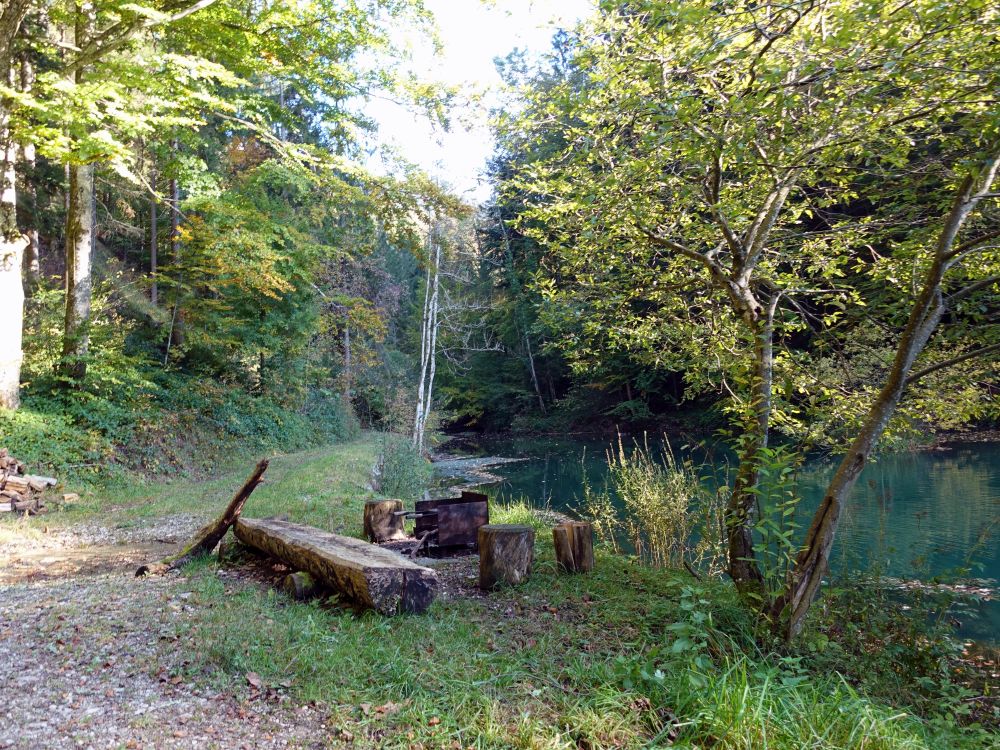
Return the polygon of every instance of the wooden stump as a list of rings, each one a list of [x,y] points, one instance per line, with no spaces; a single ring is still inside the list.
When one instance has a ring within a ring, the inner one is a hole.
[[[478,531],[478,542],[480,553],[480,589],[489,590],[501,584],[517,585],[523,582],[530,575],[533,558],[535,533],[532,527],[525,525],[488,524],[480,527]]]
[[[404,523],[403,517],[394,514],[403,510],[403,504],[401,500],[384,500],[382,501],[366,501],[364,509],[364,532],[369,541],[377,543],[405,538]]]
[[[570,573],[591,571],[594,567],[593,536],[592,524],[585,522],[567,522],[553,527],[553,535],[556,559],[560,569]]]
[[[283,584],[283,591],[291,598],[298,600],[304,600],[312,597],[319,593],[320,587],[309,573],[302,571],[288,574],[284,579]]]

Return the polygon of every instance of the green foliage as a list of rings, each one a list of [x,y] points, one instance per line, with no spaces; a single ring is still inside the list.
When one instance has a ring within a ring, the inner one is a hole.
[[[112,456],[113,446],[109,440],[97,432],[84,429],[77,425],[66,414],[46,412],[47,403],[43,402],[38,409],[29,398],[18,411],[0,410],[0,443],[31,468],[33,473],[50,473],[66,480],[92,478],[105,469],[107,460]]]
[[[776,596],[786,584],[800,550],[801,524],[797,522],[796,517],[801,498],[797,485],[797,472],[803,462],[803,454],[783,446],[761,448],[757,453],[759,477],[753,491],[756,501],[756,515],[753,526],[757,541],[755,548],[758,565],[763,576],[765,589],[769,596]]]
[[[410,501],[420,498],[428,487],[432,472],[431,464],[413,444],[411,440],[399,435],[385,434],[380,439],[378,459],[373,470],[373,483],[375,491],[385,496]]]

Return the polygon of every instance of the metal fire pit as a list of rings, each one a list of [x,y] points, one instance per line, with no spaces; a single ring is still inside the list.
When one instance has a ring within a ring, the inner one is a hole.
[[[485,494],[463,491],[461,497],[418,501],[415,505],[415,511],[401,513],[406,517],[416,519],[414,535],[421,542],[414,555],[422,549],[430,556],[438,557],[457,554],[468,551],[475,551],[478,547],[477,539],[479,527],[489,523],[488,498]]]

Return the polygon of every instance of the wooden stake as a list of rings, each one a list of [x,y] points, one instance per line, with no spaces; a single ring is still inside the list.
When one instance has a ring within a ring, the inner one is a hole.
[[[161,574],[181,566],[199,554],[206,554],[216,547],[229,529],[237,520],[245,503],[255,488],[261,483],[263,475],[269,464],[268,459],[262,459],[240,489],[234,496],[220,517],[197,532],[191,541],[178,552],[152,564],[140,566],[135,573],[137,578],[150,573]]]

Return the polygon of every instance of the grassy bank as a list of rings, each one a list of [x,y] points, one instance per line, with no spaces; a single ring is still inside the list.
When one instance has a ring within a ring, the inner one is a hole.
[[[316,701],[327,714],[331,746],[400,748],[608,748],[612,747],[937,749],[989,747],[997,738],[983,729],[959,729],[947,714],[962,702],[943,696],[938,711],[932,702],[910,702],[907,685],[892,686],[874,652],[869,662],[824,635],[804,639],[801,652],[762,651],[750,616],[724,583],[698,582],[685,572],[657,571],[627,558],[600,551],[596,572],[581,577],[556,574],[548,530],[539,527],[534,574],[526,586],[483,596],[474,591],[475,560],[468,560],[455,595],[437,601],[426,615],[387,619],[370,614],[358,615],[328,602],[296,603],[247,577],[220,573],[215,557],[190,565],[176,585],[190,596],[162,649],[183,650],[187,662],[182,680],[248,695],[288,695],[296,702]],[[367,435],[342,445],[275,457],[264,484],[255,492],[245,512],[256,517],[284,512],[291,518],[342,533],[360,535],[362,510],[378,448],[375,436]],[[180,514],[209,515],[222,505],[250,468],[243,463],[208,481],[145,482],[88,494],[79,508],[29,521],[29,525],[97,521],[115,527],[141,526],[154,518]],[[495,521],[525,520],[527,508],[493,508]],[[261,691],[248,685],[247,673],[260,677]],[[828,609],[830,617],[850,617]]]

